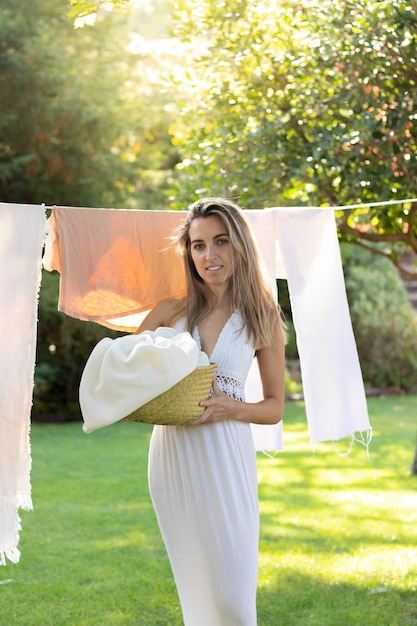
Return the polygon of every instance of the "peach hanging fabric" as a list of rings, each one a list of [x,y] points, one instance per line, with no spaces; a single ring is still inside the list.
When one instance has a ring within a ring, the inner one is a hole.
[[[41,258],[45,232],[45,211],[43,206],[0,204],[1,227],[0,232],[0,266],[1,278],[0,301],[0,337],[2,372],[0,391],[0,564],[5,565],[7,560],[17,563],[20,557],[18,546],[20,526],[19,508],[28,510],[32,508],[30,477],[31,462],[29,440],[30,415],[32,399],[36,344],[37,304],[41,273]]]
[[[75,318],[94,321],[111,328],[128,331],[137,327],[144,314],[163,298],[182,298],[185,294],[185,279],[182,260],[176,253],[170,238],[184,218],[184,213],[172,211],[142,211],[55,207],[48,221],[48,238],[43,266],[48,270],[58,270],[61,274],[59,302],[59,310]]]

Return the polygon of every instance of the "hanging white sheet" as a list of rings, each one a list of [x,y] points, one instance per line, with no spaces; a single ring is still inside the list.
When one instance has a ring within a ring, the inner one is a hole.
[[[31,410],[36,344],[37,304],[41,273],[41,256],[45,233],[45,209],[41,206],[4,204],[0,202],[0,271],[1,275],[0,308],[1,383],[0,388],[0,564],[5,565],[7,560],[18,562],[20,555],[18,548],[20,522],[18,508],[29,510],[32,508],[30,477],[31,462],[29,440],[30,414]]]
[[[365,392],[349,311],[335,223],[334,212],[320,209],[295,209],[289,210],[275,209],[280,245],[285,261],[303,383],[303,390],[310,435],[312,443],[329,440],[336,440],[352,435],[356,432],[370,432]]]

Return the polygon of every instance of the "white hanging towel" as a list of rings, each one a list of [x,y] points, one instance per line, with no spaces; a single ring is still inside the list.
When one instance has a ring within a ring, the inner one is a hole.
[[[280,208],[275,210],[279,240],[287,271],[290,297],[299,353],[307,417],[311,442],[315,444],[322,441],[335,440],[361,433],[371,433],[363,381],[348,306],[334,214],[333,210],[319,209],[300,209],[291,207],[287,210]]]
[[[19,561],[20,553],[17,547],[19,539],[20,522],[18,508],[29,510],[32,508],[30,477],[31,462],[29,440],[30,416],[32,398],[36,343],[37,304],[41,273],[41,256],[45,233],[45,211],[43,206],[6,204],[0,203],[0,266],[1,278],[0,301],[0,338],[2,373],[0,389],[0,564],[5,565],[7,559],[15,563]]]

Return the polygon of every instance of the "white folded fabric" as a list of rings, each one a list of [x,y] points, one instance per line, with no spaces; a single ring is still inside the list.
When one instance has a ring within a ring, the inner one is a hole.
[[[154,331],[145,331],[141,334],[124,336],[116,339],[104,338],[95,346],[85,366],[80,382],[79,397],[81,410],[84,421],[83,430],[88,433],[121,420],[132,412],[172,387],[188,375],[198,366],[210,364],[207,356],[201,352],[196,342],[188,332],[177,333],[173,328],[161,327]]]

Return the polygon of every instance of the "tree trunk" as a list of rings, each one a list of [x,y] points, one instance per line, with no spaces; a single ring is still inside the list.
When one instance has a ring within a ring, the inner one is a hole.
[[[414,460],[412,465],[411,467],[411,471],[413,475],[417,475],[417,446],[416,444],[415,455]]]

